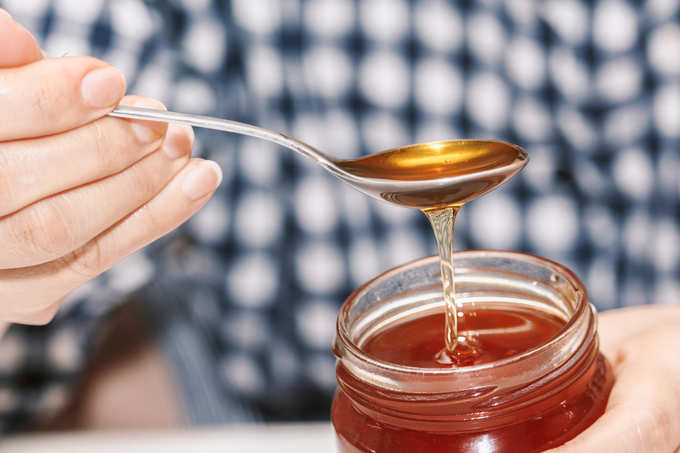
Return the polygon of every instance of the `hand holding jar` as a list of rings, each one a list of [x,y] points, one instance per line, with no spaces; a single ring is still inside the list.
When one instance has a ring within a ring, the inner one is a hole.
[[[610,452],[623,453],[650,452],[677,452],[680,441],[680,308],[668,306],[641,306],[600,313],[599,320],[600,348],[611,364],[615,381],[605,412],[591,427],[563,446],[550,451],[550,453]]]
[[[65,295],[126,256],[179,225],[204,204],[220,182],[221,172],[215,163],[189,157],[194,137],[190,128],[116,119],[105,115],[120,103],[160,108],[160,103],[139,97],[123,97],[126,87],[123,75],[116,69],[99,60],[87,57],[45,58],[32,35],[0,9],[0,251],[0,321],[41,324],[51,320]]]

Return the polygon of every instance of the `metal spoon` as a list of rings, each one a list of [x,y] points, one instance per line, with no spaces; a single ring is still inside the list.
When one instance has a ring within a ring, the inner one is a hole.
[[[351,160],[338,160],[326,155],[312,146],[284,134],[239,122],[210,117],[128,106],[119,106],[108,115],[124,118],[176,123],[246,135],[274,142],[308,157],[338,178],[370,196],[404,206],[423,209],[462,204],[491,190],[504,182],[524,167],[529,157],[521,148],[505,142],[480,140],[457,140],[432,142],[401,147]]]

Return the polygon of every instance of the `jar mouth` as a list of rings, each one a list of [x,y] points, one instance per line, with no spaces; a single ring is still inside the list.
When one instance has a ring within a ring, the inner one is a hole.
[[[454,252],[454,261],[457,297],[460,291],[464,296],[481,288],[510,288],[516,294],[526,294],[525,301],[529,308],[549,310],[564,320],[564,324],[554,336],[545,342],[509,357],[475,365],[447,368],[429,368],[410,366],[380,361],[365,353],[361,348],[362,337],[355,331],[362,328],[359,320],[377,306],[392,303],[400,298],[408,297],[409,291],[420,291],[421,299],[428,282],[431,292],[437,290],[441,301],[441,283],[438,277],[439,269],[439,257],[433,256],[419,259],[391,269],[364,284],[350,295],[341,308],[337,320],[337,333],[334,343],[334,352],[353,374],[360,374],[382,387],[402,389],[403,380],[397,377],[425,375],[446,380],[474,377],[476,383],[481,383],[479,377],[492,370],[516,368],[521,366],[525,377],[529,362],[546,362],[555,367],[565,362],[584,338],[592,314],[583,284],[570,270],[559,264],[541,257],[517,252],[487,250]],[[411,308],[416,310],[419,303],[416,299]]]

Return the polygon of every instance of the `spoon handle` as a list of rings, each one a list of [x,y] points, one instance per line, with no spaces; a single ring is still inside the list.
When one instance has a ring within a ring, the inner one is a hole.
[[[315,161],[325,167],[334,166],[331,160],[317,149],[305,143],[283,134],[255,126],[235,121],[227,120],[206,116],[189,114],[153,109],[119,105],[107,115],[115,117],[175,123],[217,130],[250,136],[276,143],[299,153]]]

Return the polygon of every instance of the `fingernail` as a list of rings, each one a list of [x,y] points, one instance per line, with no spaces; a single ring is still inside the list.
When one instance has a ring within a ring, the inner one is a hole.
[[[152,143],[165,135],[167,129],[168,133],[170,129],[165,123],[159,122],[135,120],[130,120],[130,125],[135,135],[140,142],[145,143]],[[146,98],[134,98],[125,97],[121,103],[121,104],[158,110],[163,110],[165,109],[162,103]]]
[[[83,79],[81,83],[81,94],[85,102],[91,106],[97,108],[102,108],[111,106],[118,102],[124,94],[125,88],[125,80],[121,72],[115,68],[110,66],[108,67],[94,70],[88,73]]]
[[[193,129],[189,126],[175,124],[171,124],[168,128],[162,147],[163,152],[171,159],[176,159],[186,154],[193,144],[194,140],[194,134]]]
[[[222,180],[222,172],[219,166],[214,161],[201,161],[185,178],[182,185],[182,191],[193,201],[199,200],[215,190]]]

